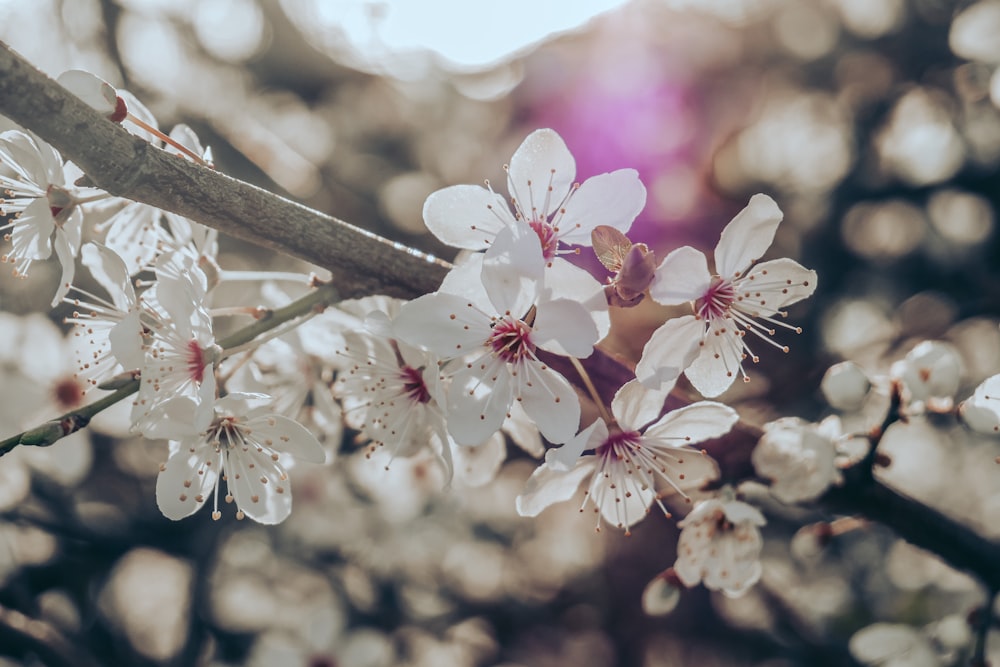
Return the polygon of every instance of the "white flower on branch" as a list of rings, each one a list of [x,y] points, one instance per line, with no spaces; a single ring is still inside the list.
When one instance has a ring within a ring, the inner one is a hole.
[[[551,263],[558,253],[567,251],[560,244],[591,246],[591,231],[599,225],[606,225],[625,233],[645,205],[646,191],[634,169],[624,169],[591,177],[581,184],[573,182],[576,176],[576,163],[561,137],[552,129],[539,129],[530,134],[515,152],[507,169],[508,187],[514,211],[490,186],[456,185],[432,193],[425,202],[423,214],[428,229],[443,243],[455,247],[476,250],[487,249],[502,229],[517,225],[528,225],[538,236],[546,262]]]
[[[781,502],[792,503],[813,500],[823,493],[833,484],[841,483],[842,477],[837,465],[837,441],[841,438],[840,420],[835,416],[831,416],[818,425],[793,417],[782,418],[764,425],[764,433],[752,454],[752,460],[756,473],[771,480],[770,492]]]
[[[17,130],[0,133],[0,215],[12,216],[0,229],[12,244],[12,249],[0,259],[13,264],[15,276],[26,276],[32,261],[49,259],[54,249],[62,267],[61,281],[52,302],[53,307],[61,301],[72,282],[75,269],[75,258],[81,243],[82,214],[79,205],[80,201],[67,186],[68,180],[62,159],[56,150],[36,137]]]
[[[92,276],[106,291],[109,299],[85,291],[78,287],[70,287],[74,297],[67,297],[65,301],[74,307],[74,313],[64,321],[75,325],[74,334],[79,343],[79,376],[88,387],[95,386],[118,372],[136,370],[142,367],[144,354],[140,305],[124,262],[117,254],[105,246],[97,243],[87,243],[81,250],[82,262],[89,269]]]
[[[165,437],[160,428],[170,428],[169,420],[177,416],[165,414],[160,408],[169,398],[190,397],[192,409],[198,412],[210,411],[216,392],[215,367],[221,356],[221,348],[215,343],[211,317],[203,305],[207,288],[207,279],[191,257],[179,252],[160,256],[156,263],[156,284],[143,295],[143,301],[158,317],[145,350],[140,387],[133,406],[132,417],[135,430],[150,438]],[[188,421],[198,421],[197,415],[188,415]]]
[[[739,597],[758,581],[763,571],[759,558],[763,543],[759,527],[767,523],[760,511],[746,503],[733,499],[729,491],[725,489],[722,497],[700,501],[689,515],[679,524],[682,528],[677,547],[678,558],[674,565],[675,574],[685,586],[691,587],[701,582],[710,590],[720,590],[729,597]]]
[[[172,437],[169,459],[161,466],[156,487],[157,504],[167,518],[178,520],[193,514],[207,502],[209,495],[213,497],[213,520],[221,518],[218,501],[220,479],[226,482],[226,503],[235,503],[237,519],[248,517],[261,523],[274,524],[283,521],[291,512],[291,496],[286,469],[290,464],[285,455],[298,460],[316,463],[325,462],[325,452],[312,434],[292,419],[278,415],[266,414],[265,409],[253,405],[270,398],[264,395],[232,393],[214,402],[212,411],[195,411],[192,399],[183,396],[164,403],[163,411],[169,418],[160,432],[161,437]],[[191,414],[199,415],[193,423],[190,419]]]
[[[448,430],[459,444],[472,445],[483,442],[499,429],[516,401],[535,422],[543,436],[555,443],[565,442],[577,432],[581,406],[570,383],[536,355],[539,348],[557,354],[583,358],[591,354],[599,332],[589,310],[574,300],[552,297],[543,280],[544,264],[540,247],[533,234],[517,234],[510,228],[501,231],[485,254],[477,254],[450,272],[440,290],[403,305],[393,327],[398,338],[431,350],[444,361],[460,359],[468,361],[452,377],[447,399]]]
[[[918,344],[908,353],[904,359],[894,363],[890,371],[890,377],[902,381],[905,388],[904,397],[909,412],[917,412],[925,408],[937,412],[947,412],[953,407],[955,395],[959,389],[962,373],[961,359],[957,350],[949,343],[927,340]]]
[[[686,491],[699,488],[719,475],[715,460],[690,446],[726,434],[738,420],[737,412],[727,406],[712,402],[699,402],[660,416],[666,392],[650,391],[634,380],[620,389],[612,403],[612,423],[599,419],[563,446],[547,451],[545,463],[532,474],[523,493],[517,497],[517,510],[523,516],[535,516],[550,505],[570,499],[583,480],[589,480],[584,507],[592,503],[598,516],[598,531],[602,519],[619,528],[627,530],[647,515],[655,500],[669,517],[657,488],[678,494],[690,502]]]
[[[637,376],[646,386],[655,387],[674,382],[683,371],[699,393],[711,397],[719,395],[729,387],[738,374],[749,380],[741,362],[748,357],[756,363],[758,359],[744,338],[748,332],[766,343],[788,352],[772,338],[778,327],[800,331],[782,321],[787,313],[781,309],[811,295],[817,284],[816,273],[789,259],[779,259],[753,265],[770,245],[783,214],[770,197],[759,194],[724,228],[714,254],[716,274],[709,273],[706,255],[688,245],[674,250],[659,264],[650,288],[651,298],[664,305],[678,305],[692,301],[695,314],[672,319],[656,330],[646,345],[636,371]]]
[[[984,434],[995,435],[1000,432],[1000,375],[993,375],[977,386],[972,396],[960,405],[959,412],[963,422],[974,431]]]

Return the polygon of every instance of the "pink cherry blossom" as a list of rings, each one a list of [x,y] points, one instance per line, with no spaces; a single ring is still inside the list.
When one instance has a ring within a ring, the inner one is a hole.
[[[747,332],[772,346],[788,351],[773,339],[777,327],[801,331],[785,323],[783,308],[811,295],[817,284],[816,273],[789,259],[780,259],[754,264],[770,245],[783,214],[770,197],[759,194],[724,229],[714,254],[716,273],[710,273],[705,255],[690,246],[681,247],[667,255],[657,268],[650,290],[651,298],[664,305],[693,304],[694,314],[671,319],[655,331],[645,347],[636,371],[638,378],[650,387],[671,383],[683,372],[699,392],[708,397],[717,396],[727,389],[738,374],[749,380],[742,366],[743,359],[759,360],[745,339]]]

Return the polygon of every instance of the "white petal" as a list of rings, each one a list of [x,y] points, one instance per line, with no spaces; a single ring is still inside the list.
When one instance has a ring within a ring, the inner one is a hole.
[[[508,190],[526,216],[530,216],[533,208],[540,214],[552,213],[568,194],[575,177],[575,161],[561,137],[552,129],[538,129],[528,136],[512,156],[508,173]]]
[[[162,402],[147,414],[137,427],[145,437],[152,439],[165,439],[176,440],[195,437],[203,431],[195,421],[195,416],[198,410],[198,403],[190,397],[184,396],[178,396]]]
[[[742,340],[736,333],[736,329],[730,324],[722,333],[715,335],[714,330],[709,332],[705,339],[705,344],[689,367],[685,370],[685,374],[694,387],[705,397],[715,397],[727,390],[740,373],[743,350]]]
[[[636,378],[649,388],[658,389],[670,384],[670,389],[681,374],[698,356],[701,342],[705,333],[705,323],[691,315],[668,320],[654,332],[644,347],[642,355],[636,367]]]
[[[597,340],[605,339],[610,329],[610,317],[607,300],[604,291],[604,286],[587,271],[572,264],[567,260],[557,257],[545,271],[545,298],[551,299],[562,298],[577,302],[587,310],[597,329]]]
[[[114,87],[88,71],[71,69],[60,74],[57,80],[61,85],[78,97],[91,107],[104,115],[112,115],[116,109],[117,93]]]
[[[762,526],[766,524],[766,520],[763,514],[755,507],[744,502],[734,500],[723,503],[723,510],[728,520],[734,524],[740,524],[747,523],[756,526]]]
[[[514,396],[522,405],[525,411],[535,422],[543,436],[552,443],[558,444],[566,442],[576,434],[579,424],[581,410],[578,397],[569,382],[561,375],[549,367],[535,361],[525,361],[520,367],[520,374]]]
[[[277,462],[273,461],[268,450],[259,451],[251,446],[245,451],[238,449],[229,449],[226,465],[227,488],[234,497],[238,509],[243,511],[249,518],[264,524],[276,524],[284,520],[291,512],[292,497],[286,474]]]
[[[55,221],[45,198],[39,198],[32,202],[17,218],[11,231],[12,253],[13,257],[21,257],[31,259],[46,259],[51,256],[51,242],[50,238],[55,228]]]
[[[125,370],[136,370],[141,369],[144,363],[144,352],[142,346],[142,328],[139,310],[131,311],[120,321],[111,328],[108,337],[112,354]]]
[[[92,242],[83,246],[81,253],[82,262],[89,270],[94,279],[100,284],[111,297],[114,304],[120,311],[126,311],[136,302],[134,288],[125,264],[119,255],[102,244]]]
[[[290,418],[278,415],[266,415],[251,419],[246,422],[246,427],[252,434],[254,440],[278,452],[287,453],[299,460],[314,463],[325,463],[326,456],[324,450],[313,434],[300,424]]]
[[[537,300],[545,267],[541,247],[535,234],[519,225],[501,230],[484,256],[481,279],[497,314],[509,313],[521,318]]]
[[[218,477],[216,468],[218,456],[213,448],[195,440],[187,440],[173,446],[173,451],[158,475],[156,487],[157,504],[163,515],[172,520],[179,520],[192,514],[202,507],[214,488]],[[207,461],[211,461],[211,465],[205,465]]]
[[[447,293],[462,297],[484,312],[494,314],[494,308],[483,282],[482,276],[483,262],[485,257],[485,253],[471,253],[470,255],[456,262],[454,266],[445,276],[438,290],[439,293]]]
[[[673,251],[664,258],[655,271],[652,283],[650,285],[650,296],[658,303],[665,305],[677,305],[697,300],[705,294],[711,285],[712,279],[707,266],[707,259],[703,253],[689,246],[683,246]]]
[[[145,204],[133,202],[127,205],[107,222],[109,226],[106,238],[106,245],[121,257],[126,264],[129,274],[134,275],[148,266],[157,255],[160,234],[159,229],[159,220],[162,214],[159,210]]]
[[[725,435],[739,419],[738,413],[728,406],[715,402],[701,401],[668,413],[645,431],[644,438],[648,440],[663,439],[665,443],[673,439],[675,446],[685,444],[690,445]],[[677,442],[678,436],[685,439]]]
[[[456,476],[464,485],[472,487],[480,487],[490,482],[494,479],[502,464],[506,460],[507,452],[505,438],[498,431],[484,443],[474,446],[465,446],[447,447],[453,454],[453,464]]]
[[[745,278],[734,284],[738,298],[743,297],[734,305],[740,310],[754,314],[772,315],[775,311],[808,297],[815,291],[817,284],[817,272],[805,268],[793,260],[782,258],[755,265]]]
[[[557,299],[539,304],[531,338],[533,342],[542,348],[557,354],[575,357],[579,359],[589,357],[593,351],[593,346],[598,342],[598,331],[591,316],[579,303],[565,299]]]
[[[598,473],[592,479],[589,491],[592,499],[599,503],[600,516],[612,526],[623,529],[628,529],[646,517],[656,495],[654,489],[642,486],[633,476],[623,475],[608,478]],[[617,487],[613,489],[609,487],[613,482]]]
[[[629,431],[636,431],[661,415],[666,399],[673,387],[672,382],[658,389],[650,389],[637,380],[632,380],[623,385],[615,394],[611,406],[613,415],[624,430]]]
[[[471,368],[464,369],[453,378],[448,397],[447,423],[449,432],[456,442],[462,445],[475,445],[483,442],[499,430],[505,418],[513,397],[512,379],[505,363],[492,358],[492,355],[486,355],[472,364]],[[487,364],[485,369],[480,369],[480,364]]]
[[[546,452],[545,461],[552,469],[566,471],[571,469],[577,465],[584,451],[595,448],[608,439],[608,428],[603,419],[598,419],[560,447],[550,449]]]
[[[475,308],[470,306],[468,301],[458,296],[438,292],[423,296],[402,306],[393,323],[393,327],[397,337],[411,344],[425,347],[446,360],[482,349],[490,333],[488,317]]]
[[[432,193],[425,201],[423,209],[423,219],[429,231],[444,244],[454,247],[475,250],[481,250],[488,247],[497,233],[507,225],[513,224],[514,219],[505,200],[499,195],[482,187],[471,185],[455,185]]]
[[[783,214],[771,197],[763,194],[756,194],[742,211],[736,215],[723,231],[715,250],[715,266],[719,275],[727,279],[732,279],[745,272],[752,262],[762,257],[771,244],[778,225],[783,218]]]
[[[74,250],[69,244],[65,236],[57,230],[54,243],[54,247],[62,268],[62,273],[59,285],[51,303],[52,308],[57,306],[63,299],[68,292],[72,284],[75,272],[75,255]]]
[[[540,458],[545,454],[545,449],[537,428],[534,423],[525,413],[520,404],[516,403],[511,405],[509,412],[510,416],[504,422],[502,429],[516,445],[533,457]]]
[[[589,178],[573,193],[567,206],[565,216],[554,218],[559,227],[559,240],[566,243],[587,246],[591,246],[591,233],[598,225],[607,225],[627,234],[637,215],[642,211],[646,201],[646,190],[635,169],[622,169]]]
[[[546,463],[536,469],[527,482],[524,490],[515,500],[518,515],[534,518],[550,505],[570,500],[576,493],[582,481],[594,473],[596,457],[587,457],[569,471],[554,470]]]

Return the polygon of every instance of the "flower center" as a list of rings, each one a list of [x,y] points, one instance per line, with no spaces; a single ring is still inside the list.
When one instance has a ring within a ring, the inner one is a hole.
[[[52,390],[56,403],[63,409],[68,411],[79,407],[82,403],[82,399],[84,395],[84,388],[75,377],[65,377],[56,382]]]
[[[61,187],[56,185],[48,185],[46,196],[50,205],[50,211],[57,224],[61,226],[68,218],[73,209],[75,202],[71,195],[67,191]]]
[[[543,220],[534,220],[528,223],[539,238],[542,248],[544,260],[549,261],[555,257],[557,253],[558,243],[557,233],[558,229],[547,222]]]
[[[712,283],[703,296],[696,301],[695,312],[702,319],[710,320],[721,319],[727,315],[735,299],[736,293],[731,282],[716,276]]]
[[[636,431],[623,431],[616,426],[612,426],[608,438],[600,445],[596,448],[595,452],[597,456],[615,460],[628,459],[633,451],[634,452],[641,442],[641,434]]]
[[[431,394],[427,388],[420,370],[407,366],[403,366],[400,371],[401,378],[403,382],[403,388],[404,394],[412,400],[424,404],[430,402],[431,398]]]
[[[509,363],[517,363],[527,356],[533,355],[535,347],[530,338],[532,330],[525,322],[508,316],[493,325],[493,332],[487,342],[496,356]]]
[[[195,339],[192,339],[187,345],[186,361],[189,374],[191,378],[200,384],[203,380],[206,363],[204,351]]]

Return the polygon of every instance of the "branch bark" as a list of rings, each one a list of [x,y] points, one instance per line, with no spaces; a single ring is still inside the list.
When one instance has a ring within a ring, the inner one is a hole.
[[[163,151],[110,122],[0,41],[0,112],[45,140],[82,169],[94,185],[114,195],[141,202],[187,217],[233,236],[303,259],[330,270],[341,296],[350,298],[379,293],[408,299],[436,290],[451,265],[430,255],[409,248],[246,183]]]

